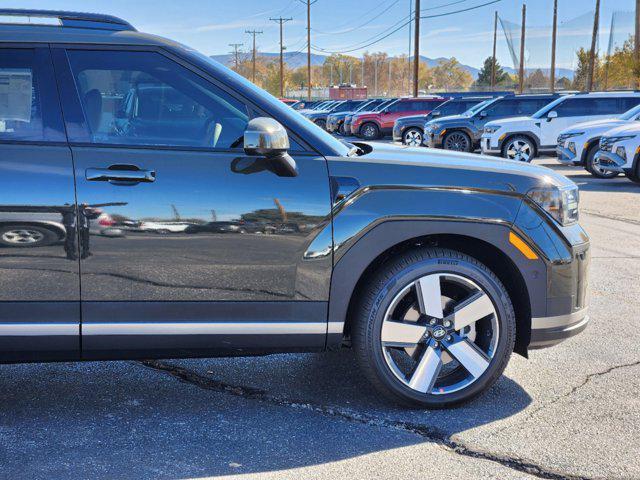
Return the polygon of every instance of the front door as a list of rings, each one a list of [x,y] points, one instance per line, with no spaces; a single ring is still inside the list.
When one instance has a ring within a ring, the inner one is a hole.
[[[250,117],[256,116],[255,109],[234,92],[158,51],[54,50],[76,171],[79,217],[83,328],[83,355],[88,358],[108,358],[124,351],[129,356],[164,355],[205,355],[214,350],[285,350],[289,348],[320,348],[324,345],[331,256],[314,254],[314,239],[330,219],[330,192],[325,159],[293,143],[291,153],[297,162],[299,175],[295,177],[280,176],[264,159],[247,156],[242,149],[242,135]]]
[[[79,354],[80,304],[79,270],[72,158],[66,140],[48,45],[27,47],[0,47],[0,313],[0,361],[65,360],[77,358]]]

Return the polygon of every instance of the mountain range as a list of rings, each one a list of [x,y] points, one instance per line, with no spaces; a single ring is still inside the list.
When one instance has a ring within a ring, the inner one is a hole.
[[[306,65],[307,57],[305,52],[284,52],[284,62],[291,68],[297,68]],[[234,57],[231,53],[222,55],[212,55],[211,58],[227,66],[233,65]],[[441,61],[450,60],[444,57],[432,58],[424,56],[420,56],[422,62],[426,63],[430,67],[436,67]],[[328,57],[327,56],[311,53],[311,64],[315,66],[322,66]],[[558,68],[556,71],[556,78],[566,77],[570,79],[574,78],[574,71],[566,68]],[[461,64],[462,67],[471,74],[474,79],[477,77],[480,70],[472,66]],[[266,57],[277,59],[280,53],[264,52],[260,52],[259,56]],[[517,74],[516,69],[507,66],[503,66],[503,70],[510,74]],[[542,72],[549,76],[549,68],[542,69]],[[535,69],[527,69],[528,73]]]

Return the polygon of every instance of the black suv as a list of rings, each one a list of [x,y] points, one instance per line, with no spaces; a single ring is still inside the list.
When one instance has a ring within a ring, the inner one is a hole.
[[[482,103],[459,115],[437,118],[426,122],[424,126],[424,144],[429,147],[458,151],[470,152],[479,148],[484,126],[487,122],[510,117],[523,116],[529,116],[560,96],[556,94],[526,94],[522,95],[510,95],[501,97]]]
[[[313,111],[305,114],[306,117],[320,127],[326,130],[328,115],[332,113],[339,113],[352,111],[367,102],[365,100],[346,100],[342,101],[338,101],[325,110]]]
[[[425,123],[433,119],[448,116],[460,114],[465,112],[480,103],[491,99],[492,97],[485,96],[483,97],[471,97],[453,98],[443,103],[431,112],[425,115],[416,115],[398,118],[395,123],[392,134],[394,142],[401,142],[406,145],[411,146],[421,146],[424,140],[424,129]]]
[[[501,374],[514,350],[526,356],[528,349],[553,345],[585,328],[588,321],[585,298],[590,241],[578,223],[578,193],[575,184],[549,169],[499,160],[406,149],[385,144],[343,143],[315,126],[286,105],[227,68],[175,42],[137,32],[126,20],[96,14],[0,9],[0,15],[12,15],[12,25],[0,26],[0,75],[7,97],[0,118],[1,207],[10,226],[29,231],[32,225],[57,232],[54,241],[24,244],[19,256],[14,248],[1,248],[0,360],[4,362],[191,357],[333,350],[350,344],[365,375],[387,396],[408,404],[437,408],[465,401],[487,389]],[[133,227],[119,238],[91,234],[98,209],[123,227],[152,222],[176,227],[170,235]],[[24,14],[44,21],[29,25],[14,24]],[[189,225],[206,226],[194,235]]]

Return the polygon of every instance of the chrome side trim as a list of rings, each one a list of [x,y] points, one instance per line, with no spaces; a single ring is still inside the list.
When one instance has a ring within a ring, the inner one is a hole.
[[[14,323],[12,324],[0,324],[0,336],[58,336],[65,335],[80,336],[80,325],[77,323],[70,324],[58,323],[53,324],[41,323]]]
[[[333,334],[337,328],[342,333],[342,322],[332,322],[328,324],[324,322],[281,322],[277,323],[245,322],[218,322],[214,323],[196,322],[187,322],[183,323],[87,323],[82,325],[82,336],[112,335],[290,335],[311,334],[324,335],[328,332]]]
[[[588,307],[586,307],[570,314],[550,317],[536,317],[532,318],[532,329],[543,329],[567,326],[571,325],[586,318],[588,313]]]
[[[344,331],[344,322],[329,322],[328,324],[327,333],[330,334],[342,334]]]

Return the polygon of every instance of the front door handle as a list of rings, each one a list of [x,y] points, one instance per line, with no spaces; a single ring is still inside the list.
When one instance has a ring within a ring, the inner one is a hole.
[[[145,170],[133,165],[113,165],[108,168],[86,168],[85,175],[86,180],[91,181],[129,182],[154,182],[156,178],[156,174],[155,170]]]

